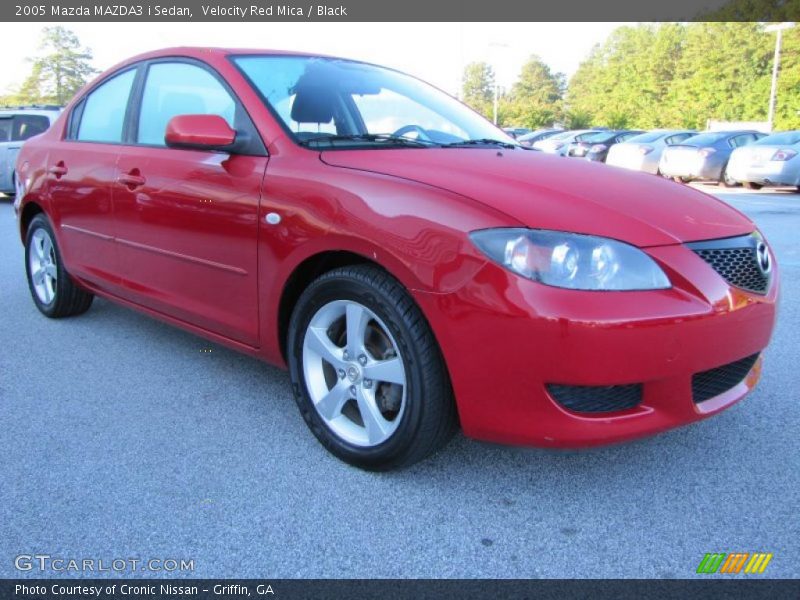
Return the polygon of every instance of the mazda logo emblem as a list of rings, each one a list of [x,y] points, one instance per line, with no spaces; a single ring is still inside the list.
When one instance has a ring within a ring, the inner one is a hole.
[[[756,257],[758,266],[763,275],[767,275],[771,270],[771,259],[769,251],[765,243],[763,242],[758,242],[756,249]]]

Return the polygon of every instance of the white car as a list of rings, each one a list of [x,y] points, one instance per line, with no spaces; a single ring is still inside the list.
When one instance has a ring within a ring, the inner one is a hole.
[[[29,107],[7,108],[0,109],[0,192],[7,194],[15,194],[15,179],[14,172],[17,154],[24,141],[47,130],[61,112],[61,108],[53,106],[33,106]]]
[[[800,130],[775,133],[768,136],[748,146],[734,150],[729,160],[727,168],[727,176],[751,189],[758,189],[765,185],[773,185],[796,186],[800,192]]]
[[[616,144],[610,148],[605,164],[645,172],[652,174],[659,174],[659,164],[664,148],[677,144],[697,134],[692,130],[679,130],[657,129],[633,137],[622,143]]]
[[[560,133],[539,141],[533,144],[533,148],[543,152],[562,156],[566,156],[570,144],[584,139],[599,132],[599,130],[591,129],[585,129],[581,130],[573,130]]]

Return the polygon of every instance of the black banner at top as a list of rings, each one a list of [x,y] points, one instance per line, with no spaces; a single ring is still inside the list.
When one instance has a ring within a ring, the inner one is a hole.
[[[792,0],[572,0],[565,2],[542,0],[326,0],[322,2],[310,0],[4,0],[0,5],[0,21],[22,21],[157,22],[268,22],[272,21],[431,22],[532,22],[565,21],[569,22],[650,21],[773,21],[800,20],[800,1]]]

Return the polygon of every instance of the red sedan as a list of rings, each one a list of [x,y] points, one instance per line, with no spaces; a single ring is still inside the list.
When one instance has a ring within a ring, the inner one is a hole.
[[[472,438],[562,448],[619,442],[696,421],[729,407],[754,387],[775,320],[779,284],[774,259],[762,235],[745,216],[712,197],[659,178],[531,152],[445,93],[397,71],[355,61],[289,53],[181,48],[140,55],[109,70],[80,93],[48,132],[27,142],[18,157],[16,206],[33,300],[41,312],[52,318],[81,314],[100,295],[289,370],[295,399],[311,431],[335,456],[366,469],[386,469],[411,464],[444,445],[458,425]]]

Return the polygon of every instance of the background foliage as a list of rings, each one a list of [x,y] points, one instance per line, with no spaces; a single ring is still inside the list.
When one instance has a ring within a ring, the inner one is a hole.
[[[566,86],[562,75],[554,73],[535,56],[525,64],[516,84],[500,98],[499,123],[503,126],[521,126],[533,128],[558,123],[575,127],[589,124],[617,128],[683,127],[704,129],[708,119],[732,121],[767,121],[775,33],[764,33],[761,24],[749,22],[712,22],[704,23],[623,26],[617,29],[584,60]],[[774,129],[800,129],[800,29],[784,30]],[[464,101],[491,119],[493,84],[486,79],[481,82],[489,90],[482,103],[473,103],[465,92]],[[491,67],[483,65],[484,72],[491,73]]]
[[[87,48],[82,47],[77,36],[69,30],[60,26],[43,28],[38,56],[28,59],[31,64],[31,73],[16,91],[6,96],[0,97],[0,104],[13,105],[47,104],[64,105],[87,81],[97,71],[91,66],[92,52]]]

